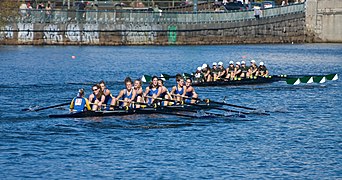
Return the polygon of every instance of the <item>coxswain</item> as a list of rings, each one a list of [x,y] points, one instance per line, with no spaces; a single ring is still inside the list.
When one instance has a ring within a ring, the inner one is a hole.
[[[266,67],[263,62],[260,62],[259,65],[258,70],[256,74],[256,76],[258,76],[267,77],[269,73],[267,68]]]
[[[204,82],[204,76],[201,70],[202,70],[202,67],[198,67],[194,75],[194,80],[196,83],[200,82]]]
[[[80,89],[78,92],[77,96],[71,101],[70,108],[70,112],[77,112],[90,111],[91,109],[90,104],[88,99],[84,98],[85,93],[83,89]]]
[[[255,60],[251,60],[251,66],[249,68],[249,73],[248,74],[249,78],[251,78],[255,77],[258,70],[258,68],[256,64],[256,61]]]
[[[170,93],[171,93],[171,95],[175,96],[175,100],[178,102],[180,102],[184,99],[181,97],[185,96],[186,91],[186,87],[184,85],[184,78],[182,76],[178,76],[176,79],[177,85],[172,87],[172,89]]]
[[[133,83],[130,77],[126,77],[124,81],[125,87],[125,89],[121,90],[118,96],[117,95],[117,100],[123,100],[123,103],[118,103],[125,107],[131,106],[130,105],[132,101],[133,103],[136,96],[136,92],[133,87]]]
[[[164,85],[164,83],[162,79],[158,79],[158,85],[161,89],[161,94],[160,92],[159,98],[165,99],[169,100],[168,99],[172,100],[172,97],[168,90]],[[167,106],[169,102],[167,101],[162,101],[161,105],[163,106]]]
[[[161,87],[159,87],[158,82],[158,77],[153,75],[152,80],[149,86],[147,87],[146,88],[144,93],[143,96],[146,97],[145,103],[146,102],[150,105],[152,104],[157,97],[159,97],[159,96],[161,92]]]
[[[236,62],[236,64],[234,70],[234,74],[233,79],[236,80],[239,78],[240,78],[240,77],[242,73],[242,71],[240,66],[240,62]]]
[[[136,93],[136,95],[134,101],[138,103],[135,106],[135,108],[139,108],[141,107],[139,103],[144,103],[143,94],[143,92],[142,83],[140,79],[138,79],[134,81],[134,89]]]
[[[105,99],[105,97],[102,92],[101,89],[100,85],[98,84],[96,84],[92,86],[92,89],[93,93],[89,95],[89,98],[88,99],[91,104],[92,108],[93,111],[100,110]]]
[[[100,84],[101,90],[102,92],[105,97],[105,99],[103,103],[104,104],[106,105],[106,110],[113,110],[114,108],[115,103],[115,99],[112,95],[110,90],[106,88],[106,85],[104,81],[102,81],[104,80],[100,81],[99,86]]]
[[[211,71],[207,64],[203,64],[202,67],[202,71],[204,78],[204,79],[206,82],[210,82],[212,80]]]
[[[226,75],[225,79],[228,80],[233,78],[234,76],[234,71],[235,69],[234,62],[232,61],[229,62],[229,66],[230,67],[226,68]]]
[[[220,61],[218,64],[218,71],[217,80],[222,80],[220,79],[225,78],[226,74],[226,70],[223,65],[223,62]]]
[[[212,65],[211,74],[214,82],[215,81],[216,81],[218,77],[219,70],[218,69],[217,64],[215,61]]]
[[[241,61],[241,68],[240,68],[242,72],[240,76],[242,78],[246,78],[246,76],[248,79],[248,75],[247,77],[248,71],[249,67],[247,67],[245,61]]]
[[[186,96],[185,103],[189,103],[194,104],[196,103],[196,99],[198,98],[198,94],[196,93],[194,88],[192,86],[192,82],[191,78],[187,78],[186,80],[185,87],[186,85],[186,89],[185,96]]]

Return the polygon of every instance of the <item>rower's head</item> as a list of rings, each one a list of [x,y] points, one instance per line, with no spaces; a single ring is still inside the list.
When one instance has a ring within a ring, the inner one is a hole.
[[[138,89],[139,88],[142,86],[142,83],[140,79],[136,79],[134,82],[134,88]]]
[[[152,80],[150,84],[150,88],[154,87],[158,87],[158,77],[157,76],[153,76],[152,79]]]
[[[191,86],[192,83],[192,79],[191,78],[187,78],[186,81],[185,86],[186,84],[186,88],[187,87]]]
[[[217,67],[217,63],[215,61],[212,65],[215,70]]]
[[[230,61],[229,64],[229,66],[234,66],[234,62],[232,61]]]
[[[124,81],[126,88],[126,89],[130,90],[132,87],[132,83],[133,85],[131,78],[130,77],[126,77]]]
[[[83,97],[85,93],[84,90],[85,89],[79,89],[77,96],[78,97]]]
[[[246,62],[245,61],[241,61],[241,66],[245,66],[246,64]]]
[[[101,89],[103,92],[106,87],[105,83],[102,79],[99,84],[101,88]]]
[[[256,62],[253,58],[250,62],[252,63],[250,64],[256,64]]]
[[[218,67],[221,68],[223,67],[223,62],[220,61],[218,64]]]
[[[264,66],[264,64],[265,63],[261,62],[260,61],[259,66]]]
[[[158,84],[160,87],[164,85],[164,81],[162,79],[158,78]]]
[[[99,92],[101,88],[99,84],[96,84],[92,86],[92,89],[93,93],[97,95]]]
[[[207,70],[208,69],[208,65],[204,63],[202,66],[202,70]]]
[[[176,78],[176,81],[179,86],[183,86],[184,84],[184,79],[181,75],[180,77]]]
[[[236,62],[236,67],[240,67],[240,62]]]
[[[203,67],[198,67],[196,72],[199,73],[201,72],[202,68]]]

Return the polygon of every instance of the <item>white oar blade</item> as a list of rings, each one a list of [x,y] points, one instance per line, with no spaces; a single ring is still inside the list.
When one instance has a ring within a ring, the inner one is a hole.
[[[326,82],[326,78],[324,76],[319,83],[325,83]]]
[[[160,77],[161,80],[166,81],[166,80],[163,74],[161,74]]]
[[[147,82],[144,74],[141,79],[142,82],[145,83]]]
[[[338,74],[335,74],[335,75],[332,80],[334,80],[332,81],[338,80]]]
[[[313,79],[313,77],[309,77],[311,78],[306,82],[309,84],[314,82]]]

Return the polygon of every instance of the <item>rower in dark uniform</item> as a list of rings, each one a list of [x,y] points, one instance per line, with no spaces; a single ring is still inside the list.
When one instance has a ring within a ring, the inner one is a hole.
[[[229,62],[229,66],[226,70],[226,75],[225,79],[228,80],[230,79],[231,81],[234,76],[234,72],[235,68],[234,63],[235,62],[231,61]]]
[[[241,61],[241,70],[242,72],[240,76],[242,78],[246,78],[247,76],[249,67],[247,67],[245,61]]]
[[[218,71],[217,80],[222,80],[222,78],[225,78],[226,74],[226,70],[223,65],[223,62],[219,62],[218,65]]]
[[[218,69],[217,64],[215,61],[212,66],[211,73],[212,79],[213,77],[213,81],[216,81],[218,77],[219,70]]]
[[[267,68],[266,67],[263,62],[260,62],[259,65],[258,70],[256,74],[258,76],[267,77],[269,73]]]
[[[193,78],[194,82],[199,83],[206,81],[204,80],[204,76],[201,70],[202,70],[202,67],[198,67],[196,73],[195,71],[194,80]]]
[[[249,68],[249,76],[248,74],[249,78],[254,78],[255,77],[258,70],[258,68],[256,64],[256,61],[255,60],[251,60],[251,66]]]
[[[240,66],[240,62],[236,62],[236,65],[234,69],[234,75],[233,79],[235,80],[239,79],[242,73],[241,67]]]

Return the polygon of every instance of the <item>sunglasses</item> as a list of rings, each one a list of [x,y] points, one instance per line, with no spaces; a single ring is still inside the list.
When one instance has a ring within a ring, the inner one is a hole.
[[[93,89],[93,91],[97,91],[99,89]]]

